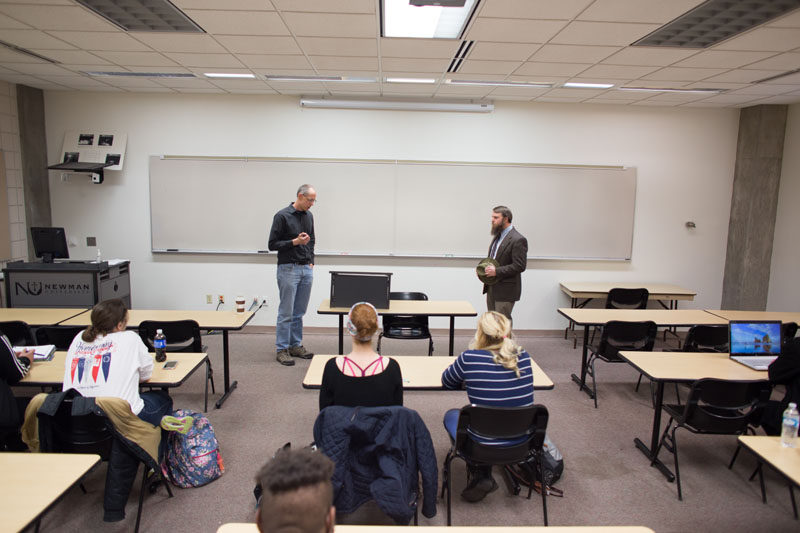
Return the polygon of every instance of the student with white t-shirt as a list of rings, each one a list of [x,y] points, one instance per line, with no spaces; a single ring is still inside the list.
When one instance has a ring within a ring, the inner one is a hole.
[[[159,427],[162,417],[172,412],[172,398],[164,391],[139,392],[139,383],[149,379],[153,369],[153,359],[138,334],[132,331],[126,331],[128,312],[121,299],[111,299],[96,304],[91,313],[91,326],[75,337],[68,350],[63,381],[63,390],[74,389],[86,397],[114,397],[124,399],[130,404],[132,412],[141,419]]]

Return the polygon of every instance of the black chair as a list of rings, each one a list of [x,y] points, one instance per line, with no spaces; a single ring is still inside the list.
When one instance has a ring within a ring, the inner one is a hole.
[[[382,320],[382,331],[379,335],[378,339],[377,348],[378,353],[381,353],[381,339],[384,337],[394,339],[429,339],[428,356],[432,355],[434,349],[432,337],[429,328],[429,321],[428,316],[420,316],[388,315],[384,314]],[[424,301],[429,299],[426,294],[419,292],[390,292],[390,300],[403,300]]]
[[[113,461],[114,454],[127,454],[122,443],[117,441],[108,421],[95,413],[90,413],[83,415],[72,415],[73,398],[68,397],[63,400],[51,422],[51,439],[49,452],[61,453],[98,454],[104,462]],[[147,486],[149,468],[145,464],[143,468],[136,522],[134,531],[138,533],[141,517],[145,490]],[[165,478],[157,471],[155,479],[166,487],[169,497],[173,497],[171,489]],[[157,485],[150,487],[150,492],[157,490]],[[81,483],[80,488],[86,493],[85,489]],[[106,481],[106,490],[110,490]]]
[[[533,456],[536,471],[542,472],[542,461],[543,447],[549,414],[546,406],[536,404],[531,406],[502,408],[471,405],[464,406],[460,411],[455,440],[445,459],[443,470],[442,496],[447,492],[447,526],[451,525],[452,460],[457,457],[474,466],[525,464]],[[514,445],[505,447],[482,444],[469,436],[468,430],[481,436],[494,439],[513,440],[526,437],[524,441]],[[541,486],[544,525],[548,526],[545,483],[540,474],[539,482]],[[527,499],[531,498],[533,483],[530,484]],[[535,472],[531,472],[531,480],[536,478]]]
[[[600,342],[597,346],[590,347],[591,352],[588,359],[586,372],[592,379],[592,386],[595,408],[597,408],[597,398],[595,362],[599,359],[609,363],[627,363],[619,356],[619,351],[652,351],[654,346],[657,332],[657,325],[652,321],[629,322],[623,321],[610,321],[603,326]]]
[[[152,321],[146,320],[139,323],[138,332],[144,343],[151,352],[155,350],[153,341],[158,329],[161,329],[167,340],[167,352],[186,352],[203,353],[207,352],[207,347],[202,344],[202,339],[198,323],[193,320],[163,321]],[[208,409],[208,385],[210,380],[212,391],[215,395],[215,389],[210,358],[206,358],[206,364],[207,368],[206,375],[205,390],[204,411]]]
[[[32,346],[36,345],[32,331],[28,324],[22,321],[5,321],[0,323],[0,333],[7,337],[12,346]]]
[[[605,304],[605,309],[646,309],[649,297],[649,291],[645,288],[611,288],[608,293]],[[590,342],[594,342],[594,337],[597,330],[603,328],[595,328],[592,333],[592,337],[590,338]]]
[[[43,326],[36,329],[36,344],[43,345],[51,344],[55,345],[57,350],[68,350],[75,337],[82,332],[85,328],[80,326],[71,326],[67,327],[55,326]]]
[[[767,381],[728,381],[708,378],[696,381],[692,385],[686,405],[664,404],[663,409],[670,417],[653,457],[657,458],[662,446],[673,454],[678,495],[678,499],[682,501],[682,494],[679,467],[677,442],[675,436],[678,428],[684,428],[696,434],[735,435],[746,434],[751,423],[755,423],[760,416],[760,408],[770,398],[771,386]],[[735,453],[731,465],[736,458]]]
[[[792,339],[796,336],[798,329],[798,324],[794,322],[786,322],[782,324],[781,332],[782,340],[784,344]]]

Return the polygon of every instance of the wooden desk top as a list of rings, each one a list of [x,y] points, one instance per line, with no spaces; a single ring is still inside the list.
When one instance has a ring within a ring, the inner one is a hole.
[[[0,514],[3,518],[2,528],[6,531],[20,531],[33,522],[70,488],[75,484],[95,465],[100,462],[100,456],[95,454],[70,454],[20,453],[5,452],[0,454],[0,470],[3,474],[3,481],[0,485]],[[46,484],[40,481],[47,480]]]
[[[776,469],[792,480],[795,485],[800,486],[800,448],[786,448],[781,445],[780,441],[780,437],[766,436],[751,436],[739,436],[739,442],[763,459]]]
[[[237,330],[245,326],[255,314],[249,311],[241,313],[234,311],[192,310],[152,310],[130,309],[129,313],[128,328],[136,328],[143,320],[170,321],[191,319],[197,321],[201,329],[214,329]],[[90,318],[90,312],[65,321],[60,325],[69,326],[87,326],[91,323]]]
[[[88,318],[88,310],[85,308],[0,308],[0,321],[10,321],[19,320],[33,326],[54,325],[81,314],[86,314]]]
[[[573,298],[605,298],[612,288],[647,288],[649,292],[649,299],[654,300],[685,300],[689,301],[693,300],[696,295],[696,291],[688,289],[675,285],[663,283],[641,282],[576,282],[566,281],[560,283],[561,290],[569,296]]]
[[[756,371],[730,359],[727,353],[654,352],[620,351],[620,355],[625,359],[635,368],[653,380],[662,381],[690,382],[704,378],[713,378],[735,381],[768,380],[767,371]]]
[[[167,387],[173,387],[180,386],[207,358],[206,353],[168,353],[167,361],[178,361],[177,367],[169,370],[163,369],[164,363],[154,362],[153,376],[145,384],[150,386]],[[51,361],[35,362],[31,370],[16,386],[61,386],[63,382],[66,356],[66,351],[57,351]]]
[[[795,322],[800,324],[800,312],[786,312],[764,311],[723,310],[706,310],[707,312],[728,320],[779,320],[783,322]]]
[[[403,389],[408,390],[443,390],[441,382],[441,376],[444,370],[457,359],[453,357],[439,356],[390,356],[399,363],[403,379]],[[321,385],[324,368],[328,360],[337,355],[314,355],[302,383],[304,388],[319,389]],[[549,390],[554,388],[554,383],[532,359],[532,369],[534,376],[534,390]]]
[[[335,525],[335,533],[400,533],[404,531],[422,533],[545,533],[549,532],[560,533],[654,533],[652,529],[641,526],[522,526],[515,527],[509,526],[385,526]],[[228,523],[219,527],[216,533],[259,533],[255,523]]]
[[[421,301],[399,300],[390,300],[390,305],[389,309],[378,309],[378,314],[416,315],[437,316],[476,316],[477,312],[469,301],[439,301],[433,300]],[[320,314],[347,314],[351,308],[341,307],[330,307],[330,299],[324,299],[321,303],[317,311]]]
[[[646,321],[651,320],[660,326],[682,326],[727,324],[728,320],[702,310],[692,309],[678,309],[674,310],[660,309],[602,309],[580,308],[558,308],[558,313],[564,316],[579,325],[601,325],[613,320],[630,321]]]

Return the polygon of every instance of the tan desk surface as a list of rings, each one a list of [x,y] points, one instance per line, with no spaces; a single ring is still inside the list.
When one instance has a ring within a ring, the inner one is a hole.
[[[651,379],[658,381],[672,381],[689,382],[704,378],[714,378],[735,381],[764,380],[768,379],[767,371],[756,371],[730,359],[727,353],[652,352],[651,352],[620,351],[620,355],[634,367]]]
[[[0,515],[3,521],[2,527],[4,531],[20,531],[33,522],[70,488],[75,484],[95,465],[100,462],[100,456],[93,454],[68,454],[18,453],[6,452],[0,454],[0,470],[4,479],[0,486]]]
[[[33,326],[44,325],[54,325],[81,314],[86,314],[88,320],[89,315],[86,308],[0,308],[0,321],[10,321],[19,320]]]
[[[452,357],[438,356],[390,356],[399,363],[403,379],[403,389],[442,390],[441,377],[443,371],[456,360]],[[320,388],[325,365],[329,359],[337,356],[333,355],[314,355],[302,383],[304,388]],[[549,390],[554,388],[554,383],[532,359],[532,369],[534,377],[534,390]]]
[[[168,387],[175,387],[180,385],[208,358],[205,353],[173,353],[167,353],[167,361],[178,361],[176,368],[167,370],[163,368],[165,363],[154,362],[153,374],[149,380],[143,383],[149,386]],[[61,386],[63,382],[66,355],[66,351],[57,351],[51,361],[35,362],[32,369],[16,386]]]
[[[166,321],[185,320],[189,319],[197,321],[201,329],[227,329],[231,330],[241,329],[252,317],[255,313],[250,311],[242,313],[234,311],[192,310],[153,310],[131,309],[129,311],[128,328],[136,328],[143,320]],[[60,324],[66,326],[87,326],[91,323],[89,312],[66,321]]]
[[[404,531],[412,532],[439,533],[541,533],[549,532],[562,533],[654,533],[652,529],[640,526],[521,526],[517,527],[501,526],[372,526],[347,525],[335,525],[335,533],[398,533]],[[228,523],[219,527],[216,533],[257,533],[258,529],[254,523]]]
[[[579,325],[601,325],[613,320],[628,321],[653,321],[660,326],[682,326],[705,325],[727,324],[728,320],[702,310],[690,309],[683,310],[679,309],[672,310],[666,309],[598,309],[576,308],[558,308],[558,313],[564,316]]]
[[[379,314],[417,315],[438,316],[476,316],[477,312],[469,301],[443,301],[429,300],[425,301],[395,300],[390,300],[390,305],[389,309],[378,309]],[[330,307],[330,299],[326,299],[321,302],[317,312],[320,314],[345,314],[349,312],[349,308],[343,307]]]
[[[764,311],[723,310],[706,310],[707,312],[728,320],[779,320],[783,322],[795,322],[800,324],[800,312],[786,312]]]
[[[696,291],[688,289],[675,285],[663,283],[639,282],[569,282],[565,281],[560,283],[561,290],[566,294],[572,298],[605,298],[612,288],[647,288],[649,292],[649,299],[654,300],[685,300],[689,301],[693,300],[696,295]]]
[[[739,436],[738,440],[743,445],[768,463],[774,468],[791,480],[795,485],[800,486],[800,448],[787,448],[782,446],[780,442],[780,437],[764,436]]]

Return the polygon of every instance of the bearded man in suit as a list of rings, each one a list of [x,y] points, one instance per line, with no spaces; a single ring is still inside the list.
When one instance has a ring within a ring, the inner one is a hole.
[[[491,265],[485,266],[485,273],[487,280],[484,284],[483,292],[487,298],[487,310],[500,312],[511,320],[511,312],[516,301],[520,300],[521,290],[521,273],[526,269],[528,245],[526,238],[515,229],[511,222],[513,217],[511,210],[505,206],[498,206],[492,209],[491,220],[491,233],[494,237],[490,245],[488,257],[497,260],[498,266]]]

